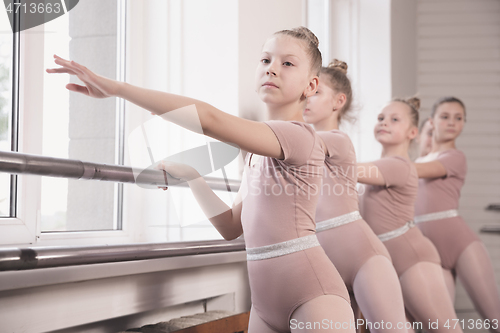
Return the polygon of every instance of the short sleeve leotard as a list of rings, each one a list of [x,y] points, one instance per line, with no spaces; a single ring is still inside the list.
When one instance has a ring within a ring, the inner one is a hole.
[[[458,209],[461,189],[464,183],[467,170],[467,163],[465,155],[460,151],[455,149],[452,149],[437,153],[432,153],[423,158],[417,159],[417,162],[428,162],[436,160],[440,162],[445,168],[448,174],[444,177],[431,179],[419,179],[418,193],[415,208],[415,216]],[[468,245],[475,241],[481,241],[478,237],[468,226],[460,216],[453,217],[418,223],[417,225],[424,235],[430,239],[436,247],[441,257],[443,268],[451,270],[455,268],[458,258]]]
[[[321,222],[353,212],[358,211],[357,170],[355,150],[348,135],[338,130],[332,130],[327,132],[317,132],[327,147],[328,152],[326,158],[322,188],[316,211],[316,221]],[[349,291],[352,292],[355,277],[359,270],[367,260],[376,255],[382,255],[391,260],[387,249],[363,219],[359,219],[355,221],[322,231],[317,233],[317,237],[326,253],[341,275]]]
[[[385,186],[365,185],[361,188],[360,199],[361,214],[377,235],[386,233],[402,227],[414,218],[414,207],[418,186],[418,177],[416,169],[412,162],[399,156],[393,156],[378,160],[372,163],[378,168],[374,170],[370,170],[366,172],[381,172],[385,182]],[[419,229],[414,227],[398,237],[390,239],[384,242],[392,258],[393,264],[399,277],[408,269],[419,262],[425,261],[440,264],[440,259],[437,251],[433,244],[421,233]]]
[[[281,145],[284,155],[284,160],[247,154],[242,184],[243,197],[241,219],[247,248],[261,247],[315,234],[315,212],[321,184],[324,156],[321,140],[310,125],[298,122],[276,121],[269,121],[265,123],[272,129]],[[337,295],[349,302],[349,295],[340,275],[326,255],[320,245],[308,249],[281,256],[263,260],[247,261],[249,280],[252,296],[252,306],[262,320],[277,332],[289,332],[289,324],[292,313],[298,307],[308,301],[323,295]]]

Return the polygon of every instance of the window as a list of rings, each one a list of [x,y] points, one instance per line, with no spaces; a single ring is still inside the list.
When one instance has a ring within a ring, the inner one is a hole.
[[[354,123],[342,122],[340,128],[350,136],[356,151],[358,162],[372,161],[380,158],[381,146],[373,137],[373,130],[378,114],[383,106],[391,99],[392,89],[391,74],[391,2],[386,0],[376,2],[355,0],[351,1],[343,0],[326,1],[318,0],[307,0],[307,26],[320,38],[320,48],[323,54],[323,64],[326,65],[334,58],[344,61],[348,64],[348,76],[351,81],[353,92],[352,114],[356,119]]]
[[[8,20],[0,20],[0,49],[0,151],[11,151],[11,133],[12,111],[12,77],[13,55],[13,34]],[[11,175],[2,173],[0,175],[0,217],[10,217],[13,212],[11,210]]]
[[[236,73],[238,69],[237,3],[231,0],[220,1],[216,4],[199,0],[181,1],[176,0],[142,2],[118,0],[114,1],[81,1],[67,14],[47,23],[20,33],[21,74],[20,85],[20,152],[24,153],[110,164],[131,164],[129,136],[138,125],[154,122],[147,135],[150,141],[160,148],[161,154],[154,154],[157,159],[210,142],[206,137],[192,133],[160,119],[155,119],[147,112],[117,99],[98,100],[67,91],[64,87],[70,80],[68,75],[47,74],[44,69],[54,67],[53,54],[80,62],[99,74],[127,81],[140,86],[186,95],[206,101],[228,112],[238,115],[238,87],[237,75],[227,76],[220,75],[220,70],[205,63],[220,63],[225,71]],[[19,214],[1,225],[0,244],[74,245],[83,244],[179,241],[217,239],[222,238],[204,216],[189,189],[172,187],[166,192],[156,189],[144,189],[137,185],[20,175]],[[229,179],[239,179],[238,158],[223,168]],[[235,194],[226,191],[217,191],[230,207]],[[224,178],[220,169],[207,176]],[[11,62],[13,54],[6,54],[6,58]],[[72,77],[71,82],[78,82]]]
[[[1,86],[0,95],[9,101],[19,99],[19,152],[24,153],[111,164],[123,162],[123,132],[117,124],[123,123],[123,104],[114,99],[94,100],[68,92],[65,87],[69,80],[68,75],[53,75],[45,73],[45,69],[54,67],[53,54],[79,61],[86,64],[100,74],[121,79],[123,64],[123,48],[122,37],[126,30],[124,23],[125,15],[124,0],[109,1],[82,1],[68,13],[44,24],[18,33],[20,40],[16,48],[5,37],[13,35],[9,25],[1,29],[9,33],[0,35],[0,58],[3,74],[4,57],[11,63],[15,55],[4,45],[10,43],[10,49],[19,53],[20,63],[19,92],[10,97],[8,90],[15,86],[11,79],[7,88]],[[103,242],[103,237],[110,237],[111,243],[128,241],[121,230],[121,195],[122,185],[105,182],[91,182],[25,175],[18,176],[19,181],[17,197],[6,192],[4,184],[9,180],[1,173],[0,208],[3,217],[5,209],[4,198],[10,196],[18,199],[16,207],[18,212],[1,221],[0,244],[17,244],[36,243],[41,245],[65,243],[78,244]],[[9,135],[3,135],[0,139],[1,150],[11,145]],[[12,117],[11,110],[6,114],[3,106],[0,117]],[[81,231],[96,231],[91,233]]]
[[[162,1],[132,2],[129,11],[134,12],[143,11],[143,17],[132,16],[128,30],[137,32],[129,37],[127,57],[127,81],[140,86],[184,95],[208,102],[226,112],[238,115],[238,70],[238,3],[231,0],[212,2],[202,0]],[[138,223],[136,236],[138,241],[183,241],[221,239],[220,235],[205,217],[189,188],[171,187],[165,192],[155,189],[146,189],[133,185],[125,184],[124,225]],[[126,104],[126,164],[150,165],[150,156],[144,151],[134,151],[134,132],[144,123],[154,161],[214,141],[153,116],[132,105]],[[223,168],[229,179],[239,179],[238,158]],[[217,195],[230,206],[235,193],[216,191]],[[143,160],[138,162],[131,161],[131,155],[143,155]],[[223,178],[222,169],[206,176]]]
[[[117,164],[120,147],[117,143],[118,116],[116,99],[97,100],[75,93],[70,93],[65,87],[69,79],[68,75],[43,74],[43,100],[42,155],[101,163]],[[82,1],[67,14],[44,24],[44,68],[54,68],[53,54],[80,62],[102,75],[112,78],[118,78],[118,41],[121,35],[118,29],[119,13],[119,1],[94,2]],[[59,178],[41,177],[41,232],[68,231],[117,230],[119,225],[117,210],[117,192],[121,186],[107,182],[93,182]],[[71,82],[78,81],[73,76]]]

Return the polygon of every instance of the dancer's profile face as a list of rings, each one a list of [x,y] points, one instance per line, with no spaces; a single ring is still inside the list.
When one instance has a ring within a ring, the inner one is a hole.
[[[259,64],[256,71],[256,90],[259,96],[266,104],[283,105],[298,101],[303,98],[313,76],[311,72],[311,64],[303,42],[293,37],[282,35],[276,35],[267,40],[262,51]]]
[[[455,102],[447,102],[439,105],[432,120],[434,127],[436,141],[438,142],[455,140],[459,136],[463,129],[465,121],[465,114],[464,110],[460,104]]]
[[[304,121],[313,125],[325,120],[332,116],[333,110],[336,104],[336,98],[335,100],[336,93],[330,86],[327,81],[328,80],[323,74],[319,79],[319,83],[318,88],[315,94],[307,99],[306,107],[303,113]]]
[[[431,152],[432,146],[433,126],[431,121],[427,120],[423,126],[419,135],[419,154],[420,156],[424,156]]]
[[[416,127],[412,124],[409,106],[402,102],[392,102],[385,107],[384,107],[378,116],[378,120],[374,130],[375,138],[383,145],[394,145],[401,144],[414,138],[417,134]]]

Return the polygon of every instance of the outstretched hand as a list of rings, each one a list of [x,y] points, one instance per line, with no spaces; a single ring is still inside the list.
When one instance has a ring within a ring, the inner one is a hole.
[[[85,84],[84,86],[71,83],[66,85],[66,88],[71,91],[78,92],[94,98],[104,98],[114,96],[116,96],[118,88],[119,82],[96,74],[91,71],[87,68],[73,61],[66,60],[54,54],[54,62],[62,67],[58,68],[48,69],[45,71],[48,73],[65,73],[76,76]]]
[[[200,174],[192,167],[188,165],[169,161],[162,160],[156,165],[155,169],[160,170],[166,172],[170,176],[176,179],[183,181],[189,181],[200,177]],[[166,187],[161,186],[160,188],[166,190]]]

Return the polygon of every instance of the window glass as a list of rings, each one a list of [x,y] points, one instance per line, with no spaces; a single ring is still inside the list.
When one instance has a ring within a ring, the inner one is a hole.
[[[13,36],[11,27],[9,21],[2,19],[0,22],[0,151],[11,151],[11,127],[12,105],[12,63],[13,41]],[[0,173],[0,217],[10,217],[10,190],[11,178],[10,174]]]
[[[100,163],[116,164],[116,125],[117,103],[116,99],[93,99],[78,93],[69,92],[65,87],[68,82],[79,83],[77,78],[64,74],[58,75],[44,73],[43,118],[43,155]],[[69,13],[49,22],[44,25],[44,68],[56,68],[53,59],[54,54],[83,63],[97,73],[112,78],[116,78],[117,66],[117,1],[81,1]],[[118,227],[116,210],[118,185],[110,182],[102,182],[42,177],[41,220],[41,232],[64,231],[112,230]]]

